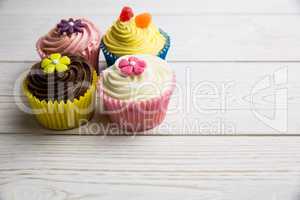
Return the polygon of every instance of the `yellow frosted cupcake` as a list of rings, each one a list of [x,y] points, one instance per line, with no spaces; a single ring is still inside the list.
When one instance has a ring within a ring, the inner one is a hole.
[[[108,66],[113,65],[118,58],[125,55],[142,54],[148,54],[157,56],[165,59],[170,46],[170,39],[168,35],[163,31],[155,26],[149,13],[143,13],[134,17],[133,10],[129,7],[124,7],[118,19],[109,29],[104,36],[101,42],[100,46],[103,52]]]
[[[29,73],[23,83],[23,90],[31,108],[37,119],[44,127],[51,129],[62,130],[77,127],[82,123],[90,119],[94,111],[95,105],[95,95],[97,76],[95,71],[91,67],[83,58],[76,56],[68,56],[55,53],[32,66]]]

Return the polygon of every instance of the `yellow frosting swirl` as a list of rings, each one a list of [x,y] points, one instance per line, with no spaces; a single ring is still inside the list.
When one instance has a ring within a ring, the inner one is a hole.
[[[103,41],[108,50],[112,53],[118,56],[133,54],[146,54],[157,55],[161,49],[162,50],[165,43],[165,37],[161,34],[156,26],[152,23],[146,28],[140,28],[136,26],[134,18],[133,17],[130,21],[126,22],[122,22],[119,20],[116,21],[103,38]]]
[[[118,59],[114,65],[107,69],[103,71],[102,77],[103,89],[105,94],[111,97],[121,100],[132,100],[136,101],[141,100],[146,100],[152,98],[158,97],[164,93],[168,89],[172,86],[173,80],[173,73],[172,69],[168,66],[167,62],[155,56],[147,55],[135,55],[133,56],[145,61],[147,66],[144,71],[141,75],[131,76],[123,76],[118,67],[120,60],[131,56],[124,56]]]

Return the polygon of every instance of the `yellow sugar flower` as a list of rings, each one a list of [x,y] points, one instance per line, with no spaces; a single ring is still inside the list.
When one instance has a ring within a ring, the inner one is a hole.
[[[44,58],[42,61],[41,66],[44,72],[47,73],[52,73],[55,71],[59,72],[63,72],[67,70],[68,70],[68,66],[70,65],[71,61],[69,57],[65,56],[60,56],[62,55],[58,53],[54,53],[49,56],[49,58]]]

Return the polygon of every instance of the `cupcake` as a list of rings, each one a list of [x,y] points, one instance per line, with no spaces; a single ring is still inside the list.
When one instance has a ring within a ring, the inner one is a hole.
[[[92,22],[88,20],[83,18],[77,19],[70,18],[69,20],[62,19],[56,26],[48,32],[48,34],[40,38],[37,42],[36,46],[39,54],[41,58],[46,57],[53,53],[57,53],[73,55],[80,56],[86,60],[98,73],[98,67],[99,53],[100,49],[99,47],[101,39],[99,30],[96,27]]]
[[[151,15],[148,13],[143,13],[134,17],[133,10],[129,7],[124,7],[118,19],[110,28],[106,33],[102,39],[100,46],[102,50],[106,60],[108,66],[113,65],[116,60],[120,57],[125,55],[142,54],[148,54],[157,56],[165,60],[170,44],[170,38],[163,30],[158,28],[153,24]]]
[[[28,100],[30,106],[38,121],[46,128],[58,130],[70,129],[78,126],[82,123],[87,122],[91,117],[94,111],[95,105],[95,95],[97,76],[96,72],[91,67],[84,59],[78,56],[68,56],[55,53],[35,64],[31,68],[23,83],[23,91]]]
[[[173,92],[175,84],[175,74],[165,61],[157,56],[147,55],[127,55],[119,58],[114,65],[106,69],[102,73],[102,78],[100,82],[100,97],[103,101],[103,105],[105,113],[108,114],[112,122],[113,122],[123,129],[131,131],[141,131],[151,129],[157,126],[164,120],[168,106],[170,98]]]

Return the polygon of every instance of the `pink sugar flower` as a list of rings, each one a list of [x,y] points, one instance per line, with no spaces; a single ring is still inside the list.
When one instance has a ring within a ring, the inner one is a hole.
[[[127,59],[123,59],[119,62],[119,66],[118,66],[122,74],[126,76],[132,76],[139,75],[143,73],[146,67],[146,65],[145,61],[142,60],[135,57],[130,57]]]

